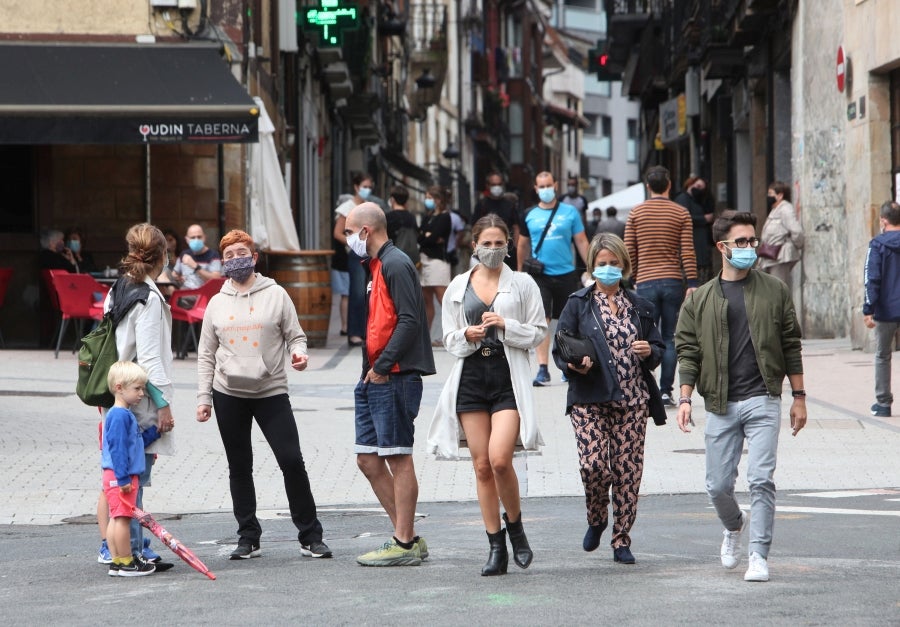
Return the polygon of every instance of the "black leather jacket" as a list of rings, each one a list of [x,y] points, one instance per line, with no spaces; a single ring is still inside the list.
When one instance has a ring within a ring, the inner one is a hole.
[[[566,373],[569,381],[566,412],[569,413],[573,404],[605,403],[624,399],[624,395],[619,385],[614,364],[600,317],[592,315],[594,285],[590,285],[570,295],[558,321],[558,329],[563,329],[590,339],[598,356],[598,362],[585,374],[570,370],[559,354],[554,342],[553,356],[556,365]],[[650,413],[656,425],[665,425],[667,417],[658,386],[652,372],[660,363],[665,347],[655,323],[652,304],[631,291],[625,290],[625,296],[632,304],[632,322],[637,330],[637,339],[649,341],[651,348],[651,355],[641,362],[641,371],[646,382],[650,397],[648,402]]]

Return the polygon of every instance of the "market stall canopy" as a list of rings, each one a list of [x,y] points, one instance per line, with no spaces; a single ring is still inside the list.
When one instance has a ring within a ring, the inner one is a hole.
[[[169,45],[38,43],[0,43],[0,64],[4,75],[0,85],[0,144],[126,144],[157,143],[251,143],[258,141],[258,107],[234,77],[219,52],[219,46],[204,44]]]
[[[592,201],[588,205],[588,214],[595,209],[605,210],[610,207],[615,207],[617,210],[617,217],[619,220],[626,221],[629,211],[646,200],[646,191],[644,183],[637,183],[619,191]]]

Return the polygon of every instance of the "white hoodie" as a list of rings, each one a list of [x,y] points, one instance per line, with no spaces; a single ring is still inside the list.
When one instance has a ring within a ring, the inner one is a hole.
[[[220,292],[211,298],[205,313],[198,350],[198,405],[212,405],[212,389],[232,396],[244,398],[263,398],[289,392],[285,367],[286,347],[289,354],[307,354],[307,339],[299,323],[295,307],[286,291],[270,278],[257,274],[255,282],[247,292],[239,293],[230,280],[225,282]]]

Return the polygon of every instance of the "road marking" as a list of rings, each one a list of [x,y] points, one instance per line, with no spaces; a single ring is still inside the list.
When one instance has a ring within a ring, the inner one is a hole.
[[[831,491],[825,492],[803,493],[795,494],[795,496],[826,498],[849,498],[876,495],[900,495],[900,490],[888,489],[869,489],[867,490],[845,491]]]
[[[838,508],[823,508],[809,507],[787,506],[776,506],[776,513],[797,513],[820,514],[851,515],[862,515],[877,516],[900,517],[900,510],[869,510]],[[744,504],[740,506],[742,510],[750,511],[750,504]]]

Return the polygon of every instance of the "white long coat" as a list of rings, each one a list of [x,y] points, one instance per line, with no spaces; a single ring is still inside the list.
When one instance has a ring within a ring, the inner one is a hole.
[[[519,444],[526,450],[535,450],[544,443],[539,432],[532,397],[532,369],[528,352],[540,343],[548,329],[538,286],[530,275],[513,271],[504,264],[499,278],[498,291],[493,307],[494,311],[504,318],[506,330],[497,328],[498,338],[503,344],[510,370],[513,389],[520,418]],[[447,288],[442,302],[442,327],[444,331],[443,343],[447,351],[457,358],[442,390],[428,434],[427,451],[440,458],[459,459],[459,447],[465,446],[465,437],[456,412],[457,395],[464,359],[480,348],[480,344],[469,343],[464,336],[468,323],[465,317],[463,298],[473,269],[453,279]]]

